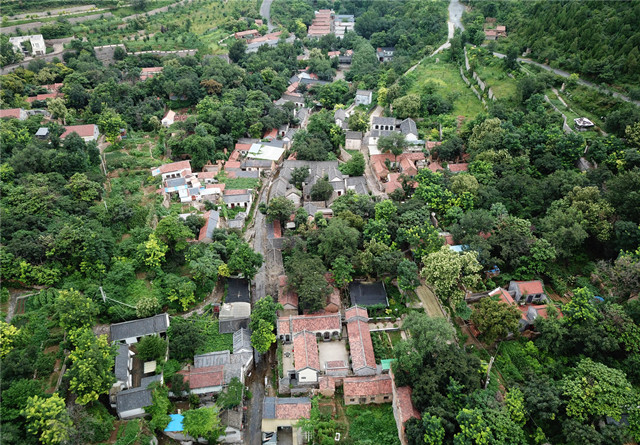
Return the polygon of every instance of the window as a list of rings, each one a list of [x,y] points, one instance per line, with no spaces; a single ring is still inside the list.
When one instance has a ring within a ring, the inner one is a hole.
[[[383,400],[389,400],[389,396],[385,396],[384,395]]]
[[[355,400],[356,399],[352,398],[351,397],[350,402],[355,402]]]
[[[370,401],[373,401],[371,402],[375,401],[375,396],[372,396],[370,399]]]
[[[366,398],[362,397],[364,398],[360,398],[359,402],[362,403],[366,403]]]

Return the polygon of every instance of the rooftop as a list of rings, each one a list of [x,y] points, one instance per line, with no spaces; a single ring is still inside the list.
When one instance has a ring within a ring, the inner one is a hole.
[[[97,127],[95,124],[88,124],[84,125],[80,125],[64,126],[65,130],[60,137],[62,139],[66,138],[69,134],[76,133],[81,137],[89,137],[94,135],[94,132]]]
[[[110,330],[111,341],[117,341],[145,336],[147,335],[165,333],[170,324],[168,313],[163,313],[151,317],[114,324],[111,325]]]
[[[375,355],[374,352],[368,324],[360,320],[347,322],[347,328],[349,341],[352,366],[354,371],[367,367],[376,369]]]
[[[352,305],[367,306],[380,305],[378,304],[388,306],[387,294],[382,282],[368,282],[370,283],[355,281],[349,284],[349,292]]]
[[[225,300],[226,303],[231,303],[240,302],[251,303],[251,299],[249,289],[249,284],[246,279],[228,278],[227,281],[227,294]]]
[[[295,335],[293,341],[294,353],[294,362],[296,371],[300,371],[306,368],[310,368],[320,372],[320,365],[318,349],[316,338],[316,335],[308,331],[304,331]]]
[[[287,398],[271,397],[265,397],[263,404],[263,418],[268,419],[285,419],[298,420],[302,418],[310,418],[311,404],[311,400],[306,397]]]
[[[344,379],[344,396],[352,398],[374,396],[388,394],[392,394],[392,385],[391,378],[387,373],[370,377],[350,377]]]
[[[319,331],[336,331],[340,332],[342,328],[342,323],[340,313],[330,313],[332,314],[314,315],[302,315],[278,318],[277,323],[277,327],[278,335],[293,334],[304,331],[318,332]]]
[[[224,366],[220,365],[221,366],[214,366],[198,368],[191,367],[187,370],[179,371],[178,374],[184,375],[184,381],[189,383],[190,389],[198,389],[218,386],[222,386],[224,379]]]
[[[521,293],[522,294],[530,295],[535,294],[539,294],[544,293],[543,285],[541,281],[537,280],[533,281],[514,281]]]
[[[298,295],[293,291],[287,288],[287,279],[286,275],[282,275],[278,277],[279,281],[278,302],[283,305],[290,305],[296,308],[298,307]]]

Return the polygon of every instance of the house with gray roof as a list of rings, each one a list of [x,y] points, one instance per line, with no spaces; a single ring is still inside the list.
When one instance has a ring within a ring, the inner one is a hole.
[[[355,131],[347,131],[345,139],[345,150],[360,150],[362,145],[363,137],[363,133]]]
[[[334,120],[336,125],[341,128],[345,130],[348,128],[348,124],[346,111],[343,109],[339,109],[334,112]]]
[[[253,201],[252,192],[251,188],[246,190],[225,190],[223,197],[223,202],[230,208],[240,207],[248,209],[250,208]]]
[[[110,340],[116,342],[123,342],[127,344],[137,343],[142,337],[154,334],[162,336],[166,336],[167,330],[170,324],[168,313],[163,313],[151,317],[113,324],[110,326]]]
[[[359,105],[370,105],[372,102],[372,96],[373,92],[370,90],[358,90],[356,91],[355,102],[356,106]]]
[[[204,216],[205,220],[205,224],[200,230],[198,238],[198,241],[205,242],[212,242],[213,234],[216,229],[220,227],[220,213],[215,210],[211,210],[206,212]]]
[[[118,392],[115,398],[115,408],[120,419],[130,419],[139,417],[143,417],[146,413],[144,408],[152,405],[152,389],[148,386],[155,382],[163,383],[163,379],[162,375],[155,375],[143,378],[139,387],[133,388]]]
[[[233,350],[234,354],[248,352],[253,353],[253,348],[251,344],[251,335],[249,329],[240,329],[233,333]]]

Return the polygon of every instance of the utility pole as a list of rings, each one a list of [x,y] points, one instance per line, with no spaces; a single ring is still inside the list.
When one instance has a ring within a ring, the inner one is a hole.
[[[106,296],[105,292],[103,290],[102,286],[100,286],[99,289],[101,293],[102,297],[104,303],[106,303],[106,300],[109,300],[128,307],[134,309],[136,309],[137,308],[133,306],[119,301]]]
[[[488,367],[486,379],[484,388],[486,389],[488,386],[490,379],[490,373],[495,357],[493,356],[491,356],[490,361]]]

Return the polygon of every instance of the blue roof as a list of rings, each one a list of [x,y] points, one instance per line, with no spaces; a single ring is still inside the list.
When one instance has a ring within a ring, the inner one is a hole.
[[[165,429],[164,431],[167,432],[182,432],[183,430],[183,422],[184,416],[181,414],[171,414],[170,416],[171,420],[169,424]]]

